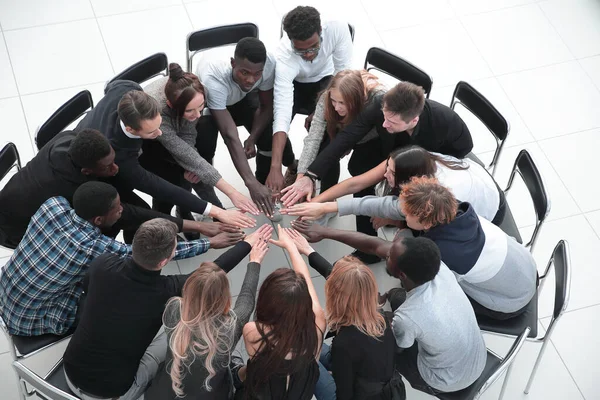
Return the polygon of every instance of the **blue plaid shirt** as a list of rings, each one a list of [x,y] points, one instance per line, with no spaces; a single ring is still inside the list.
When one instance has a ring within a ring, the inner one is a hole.
[[[82,283],[89,264],[95,258],[104,253],[113,253],[124,257],[131,255],[131,247],[106,236],[94,225],[78,216],[64,197],[53,197],[46,201],[34,215],[22,240],[5,266],[0,277],[0,314],[6,325],[10,334],[30,336],[46,334],[63,334],[71,328],[74,322],[79,300],[83,290]],[[190,242],[179,242],[175,254],[175,259],[187,258],[204,253],[209,249],[210,243],[206,238]]]

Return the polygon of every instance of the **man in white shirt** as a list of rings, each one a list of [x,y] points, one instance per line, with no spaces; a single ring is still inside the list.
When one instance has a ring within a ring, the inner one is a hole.
[[[207,104],[210,114],[202,117],[197,126],[198,133],[197,146],[199,154],[211,162],[215,153],[218,131],[220,131],[237,170],[259,208],[268,215],[272,214],[272,200],[271,191],[264,185],[269,169],[269,161],[261,167],[257,156],[256,178],[252,173],[247,160],[256,155],[256,144],[260,152],[266,148],[270,151],[271,147],[273,112],[273,89],[275,77],[275,58],[267,52],[263,43],[256,38],[248,37],[237,42],[233,57],[229,60],[211,61],[203,65],[199,65],[196,72],[205,88]],[[237,127],[244,126],[251,135],[242,146]],[[290,157],[293,163],[293,152]]]
[[[342,70],[351,68],[352,54],[352,40],[347,22],[337,21],[325,22],[322,26],[319,12],[315,8],[307,6],[298,6],[287,14],[283,22],[283,29],[287,34],[282,37],[276,57],[277,63],[274,90],[274,114],[272,156],[266,185],[277,193],[283,188],[284,180],[282,173],[282,164],[286,166],[283,149],[290,145],[287,136],[293,116],[298,112],[312,114],[316,106],[318,93],[325,89],[332,76]]]

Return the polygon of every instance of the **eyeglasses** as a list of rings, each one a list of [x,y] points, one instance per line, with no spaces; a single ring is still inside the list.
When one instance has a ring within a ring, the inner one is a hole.
[[[296,55],[300,55],[301,56],[309,54],[314,54],[318,53],[321,47],[322,40],[322,36],[319,36],[319,43],[318,47],[300,50],[295,48],[293,44],[293,42],[291,42],[293,51]]]

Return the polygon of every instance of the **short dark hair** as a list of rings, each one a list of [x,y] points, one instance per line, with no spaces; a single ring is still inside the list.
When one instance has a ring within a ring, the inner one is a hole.
[[[439,249],[433,241],[427,238],[421,237],[414,238],[410,237],[404,237],[398,240],[405,247],[405,251],[392,262],[392,271],[390,271],[393,276],[398,277],[400,272],[404,272],[417,286],[433,280],[439,271],[441,261],[441,257]]]
[[[71,142],[68,151],[68,153],[72,161],[78,166],[82,168],[92,168],[96,167],[99,161],[109,155],[111,151],[111,145],[107,138],[100,132],[94,129],[82,129]]]
[[[267,54],[265,46],[263,42],[256,38],[250,37],[241,39],[237,44],[234,53],[234,57],[241,60],[246,59],[252,63],[256,64],[259,63],[265,63],[267,58]]]
[[[298,40],[303,41],[308,39],[316,33],[321,33],[321,24],[320,13],[314,7],[308,6],[299,6],[288,12],[283,21],[283,29],[287,34],[290,40]]]
[[[91,181],[81,184],[76,190],[73,196],[73,207],[77,215],[85,220],[89,220],[96,217],[107,215],[111,209],[118,194],[117,190],[111,185],[103,182],[95,181]]]
[[[156,118],[160,111],[159,104],[153,97],[142,91],[136,90],[132,90],[123,95],[118,105],[118,115],[122,122],[127,126],[135,130],[141,130],[141,121],[148,120]]]
[[[422,113],[425,102],[425,97],[423,88],[412,83],[408,82],[400,82],[386,93],[383,98],[383,107],[388,111],[394,114],[399,114],[405,122],[408,122]]]
[[[170,258],[175,245],[178,228],[175,223],[163,218],[155,218],[144,223],[140,226],[134,236],[132,244],[132,255],[135,262],[142,267],[152,270],[156,269],[161,261]]]

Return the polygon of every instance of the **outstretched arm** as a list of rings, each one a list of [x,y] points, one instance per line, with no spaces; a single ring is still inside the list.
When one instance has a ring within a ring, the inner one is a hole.
[[[355,193],[374,185],[384,179],[387,160],[381,163],[372,169],[362,174],[345,180],[335,185],[312,199],[312,202],[318,202],[322,203],[338,199],[345,195]]]

